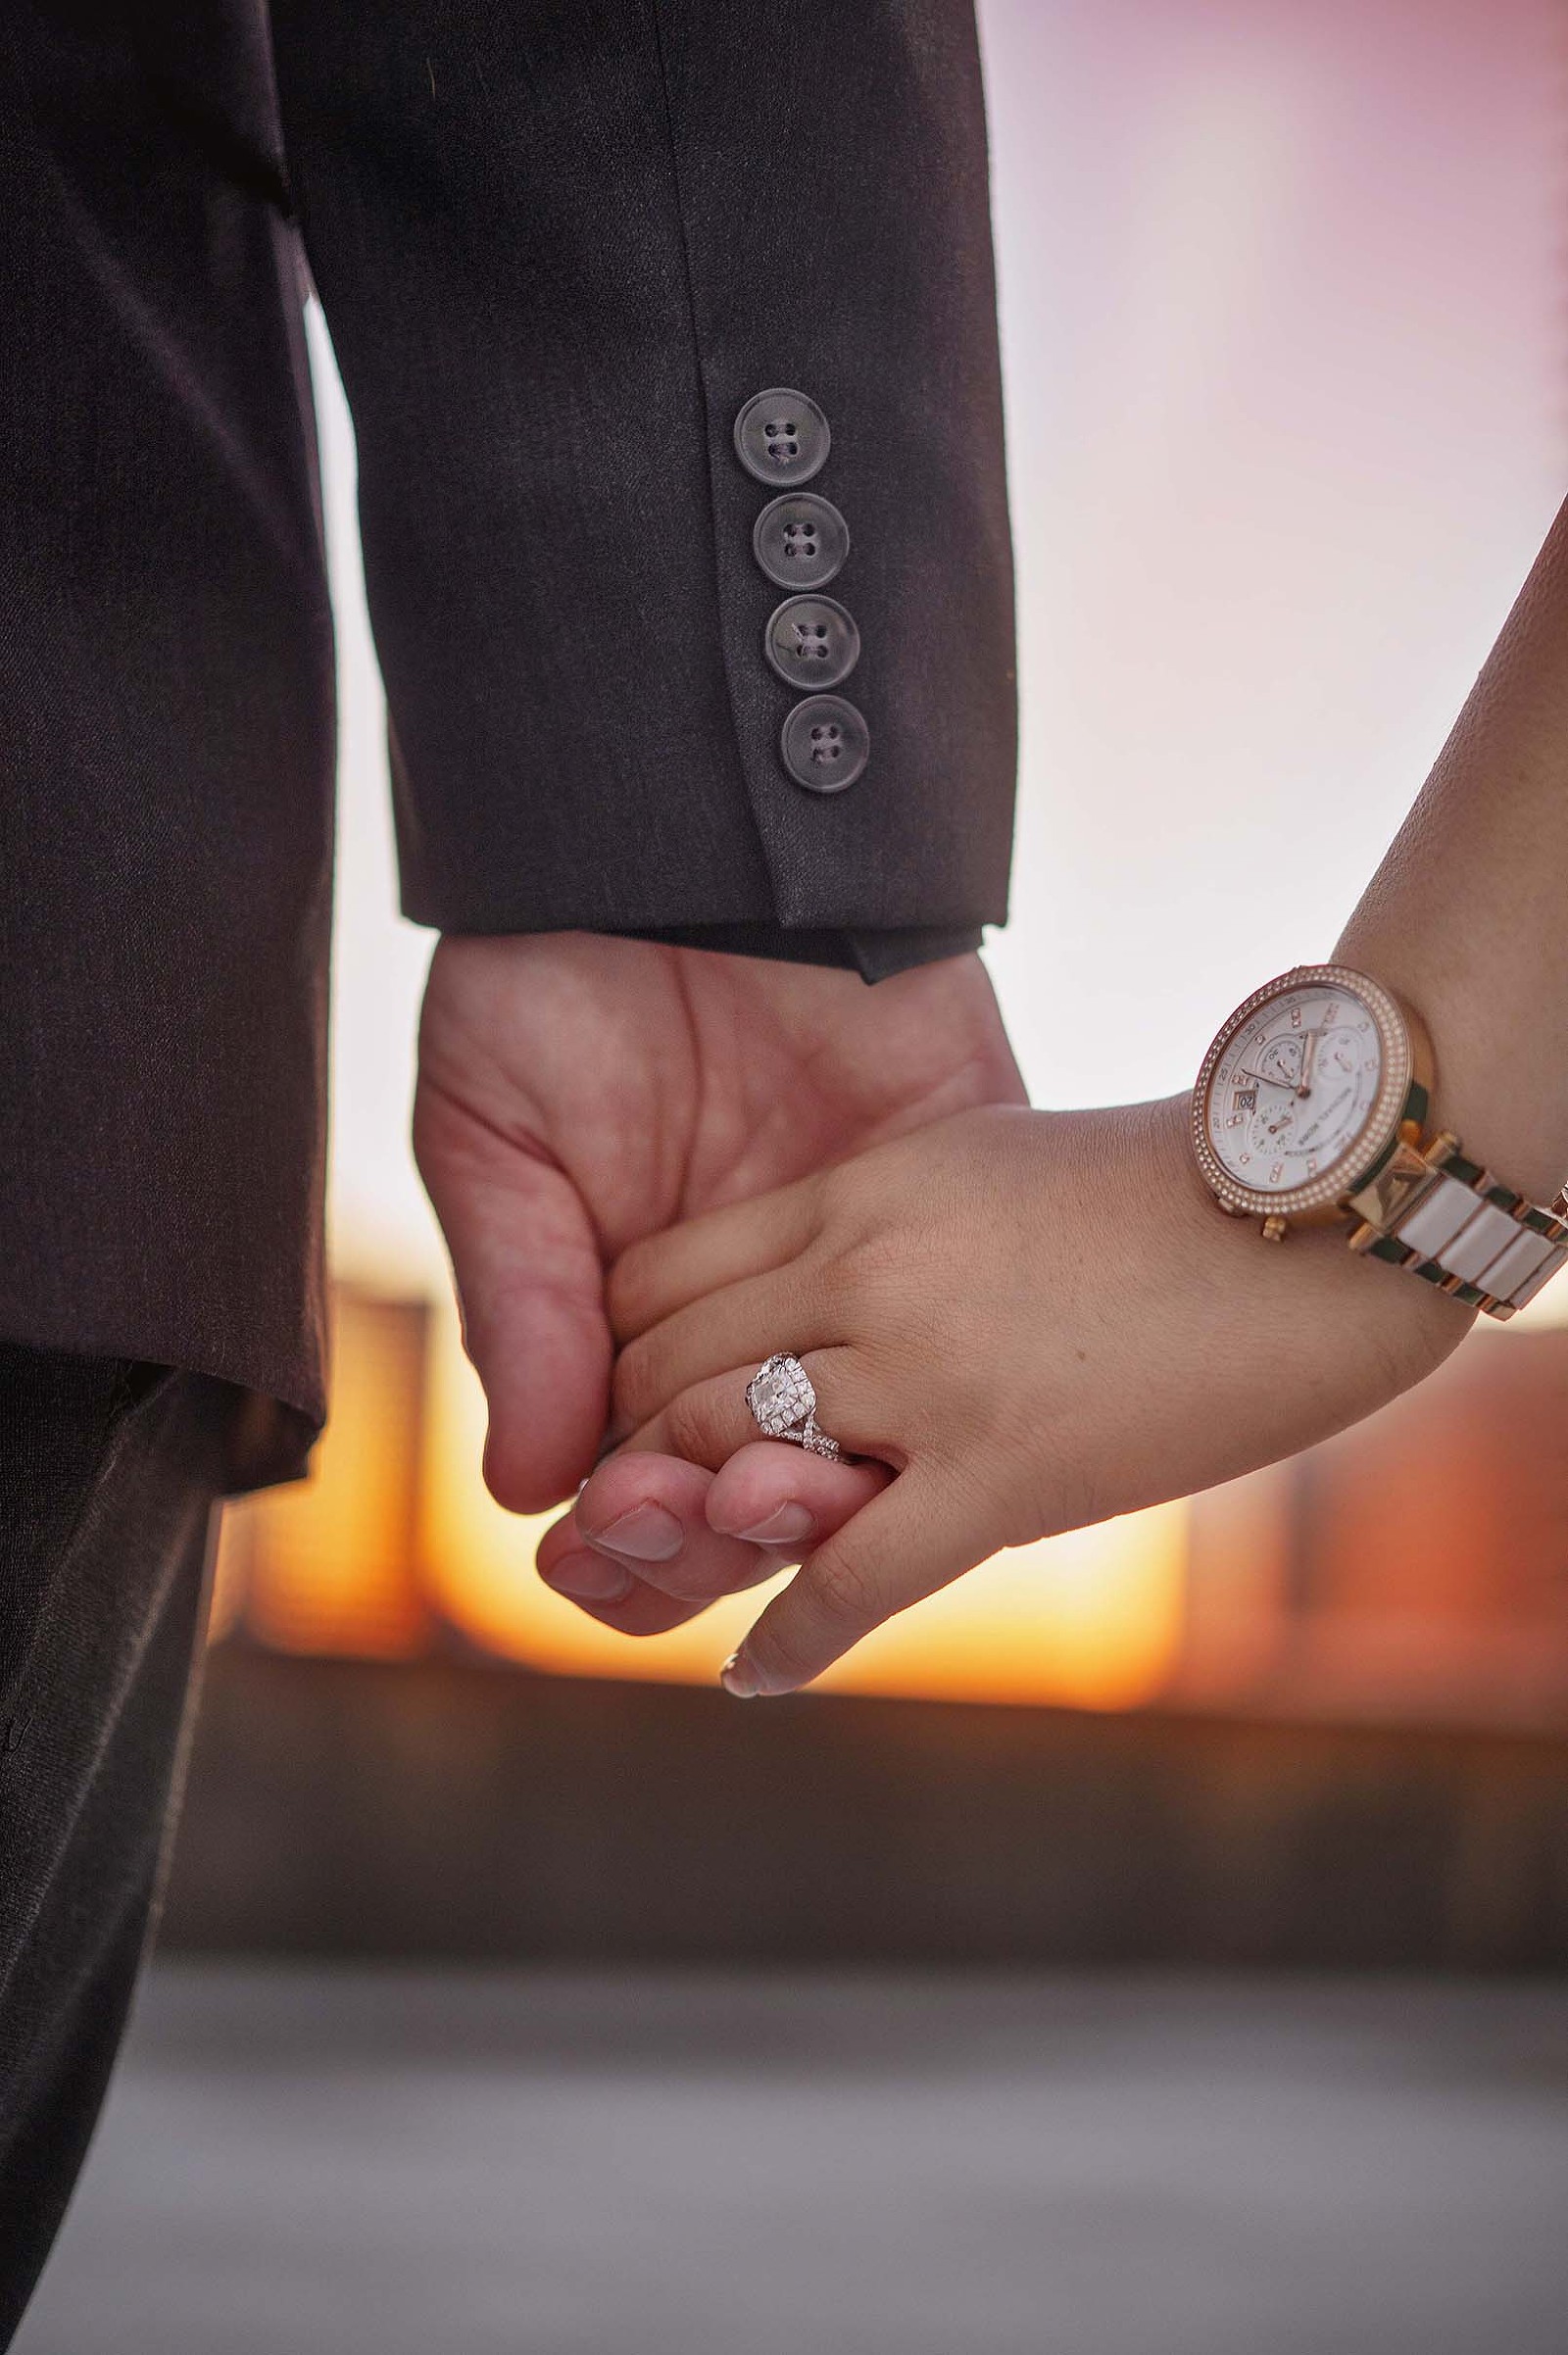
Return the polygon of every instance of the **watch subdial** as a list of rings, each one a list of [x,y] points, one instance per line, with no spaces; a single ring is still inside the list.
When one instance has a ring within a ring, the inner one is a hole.
[[[1325,1031],[1318,1051],[1316,1075],[1319,1085],[1345,1082],[1355,1078],[1360,1064],[1356,1040],[1348,1028]]]
[[[1249,1130],[1249,1140],[1251,1152],[1260,1160],[1276,1161],[1289,1148],[1297,1122],[1296,1106],[1293,1100],[1282,1098],[1272,1104],[1263,1105],[1252,1117]]]

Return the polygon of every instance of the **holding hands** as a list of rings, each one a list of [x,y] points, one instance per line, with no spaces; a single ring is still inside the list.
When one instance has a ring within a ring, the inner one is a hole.
[[[714,1531],[795,1539],[746,1563],[737,1587],[804,1554],[800,1574],[766,1608],[724,1676],[737,1694],[784,1693],[811,1680],[873,1628],[998,1550],[1193,1492],[1309,1445],[1364,1415],[1429,1372],[1468,1329],[1467,1311],[1422,1287],[1370,1278],[1334,1235],[1304,1235],[1280,1251],[1216,1213],[1191,1163],[1185,1100],[1102,1112],[1051,1114],[1004,1106],[975,1110],[892,1142],[761,1199],[734,1204],[629,1248],[612,1269],[607,1301],[619,1348],[613,1382],[616,1421],[627,1437],[540,1548],[544,1577],[669,1501],[670,1458],[714,1474],[704,1508]],[[815,1392],[820,1428],[862,1463],[840,1465],[759,1436],[746,1395],[749,1377],[781,1345],[800,1356]],[[635,1592],[584,1607],[632,1633],[655,1593],[685,1615],[715,1592],[683,1552],[636,1562]]]
[[[943,959],[868,988],[855,973],[574,933],[443,940],[433,960],[422,1018],[414,1141],[421,1171],[447,1238],[470,1354],[488,1399],[485,1481],[508,1510],[536,1513],[568,1497],[595,1466],[610,1417],[614,1341],[606,1300],[606,1271],[635,1243],[701,1214],[760,1196],[915,1128],[980,1105],[1022,1104],[1023,1091],[985,969],[976,956]],[[769,1516],[769,1504],[752,1511],[745,1466],[724,1486],[731,1520],[709,1516],[710,1469],[640,1453],[642,1494],[617,1497],[614,1475],[593,1492],[604,1515],[589,1534],[569,1516],[546,1542],[545,1566],[562,1591],[628,1634],[654,1634],[801,1554],[787,1539],[760,1547],[732,1534]],[[826,1488],[812,1493],[826,1528],[875,1492],[885,1474],[811,1459]]]

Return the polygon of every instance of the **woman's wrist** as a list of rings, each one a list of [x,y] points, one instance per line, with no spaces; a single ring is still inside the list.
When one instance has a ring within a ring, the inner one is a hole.
[[[1287,1337],[1297,1317],[1316,1328],[1331,1321],[1348,1355],[1370,1350],[1394,1352],[1404,1371],[1398,1387],[1417,1380],[1448,1353],[1474,1320],[1475,1310],[1348,1249],[1351,1220],[1342,1225],[1295,1228],[1279,1245],[1263,1241],[1257,1220],[1228,1216],[1219,1206],[1198,1167],[1191,1144],[1191,1095],[1181,1095],[1140,1107],[1151,1202],[1170,1204],[1169,1219],[1154,1222],[1165,1230],[1165,1248],[1188,1254],[1207,1285],[1255,1303],[1257,1314],[1281,1320]]]
[[[1336,958],[1379,980],[1420,1015],[1432,1041],[1436,1072],[1428,1127],[1457,1136],[1469,1157],[1489,1168],[1500,1181],[1537,1203],[1549,1204],[1568,1177],[1568,1062],[1556,1046],[1557,1031],[1546,1009],[1522,1003],[1502,1004],[1489,987],[1480,959],[1441,957],[1426,940],[1412,942],[1378,925],[1374,908],[1352,919],[1335,953]]]

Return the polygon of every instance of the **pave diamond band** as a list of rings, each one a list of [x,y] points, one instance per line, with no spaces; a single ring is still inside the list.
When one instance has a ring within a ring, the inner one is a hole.
[[[812,1384],[801,1361],[790,1353],[778,1353],[770,1357],[747,1385],[746,1397],[749,1409],[764,1437],[798,1444],[809,1451],[829,1459],[838,1459],[842,1451],[838,1444],[819,1430],[815,1421],[816,1398]]]

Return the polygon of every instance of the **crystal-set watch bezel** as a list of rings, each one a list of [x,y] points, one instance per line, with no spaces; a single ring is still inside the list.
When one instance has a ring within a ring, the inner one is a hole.
[[[1339,964],[1299,966],[1262,986],[1238,1006],[1217,1034],[1202,1061],[1192,1101],[1192,1140],[1200,1169],[1222,1207],[1233,1214],[1274,1220],[1327,1220],[1341,1213],[1348,1198],[1364,1185],[1398,1139],[1416,1070],[1416,1048],[1405,1012],[1388,991],[1363,973]],[[1221,1160],[1208,1136],[1209,1103],[1215,1072],[1243,1027],[1277,999],[1306,988],[1327,988],[1351,998],[1371,1016],[1378,1034],[1381,1055],[1379,1088],[1366,1119],[1348,1149],[1310,1180],[1293,1188],[1265,1190],[1246,1185]]]

